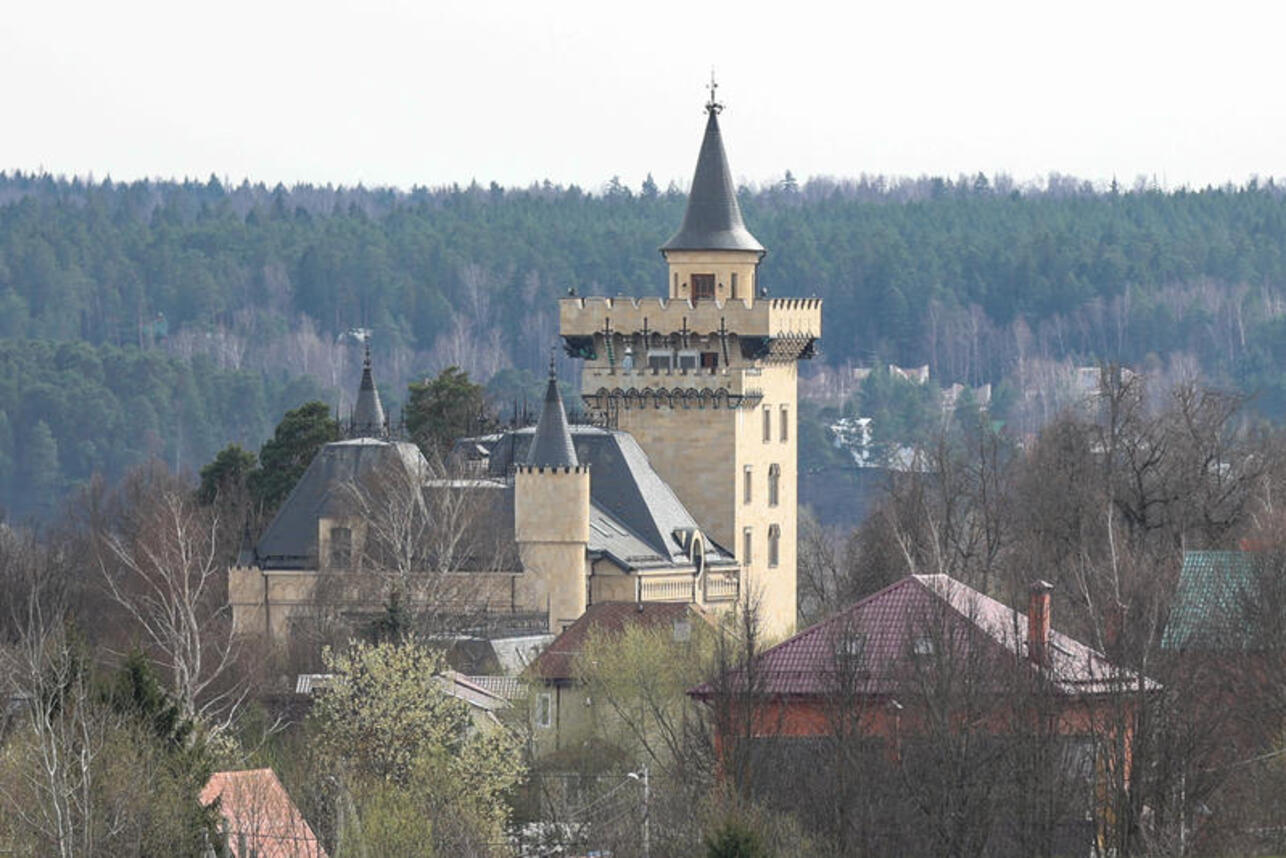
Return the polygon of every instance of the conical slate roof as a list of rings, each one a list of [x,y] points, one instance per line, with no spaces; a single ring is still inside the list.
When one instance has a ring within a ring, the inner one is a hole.
[[[691,187],[684,219],[678,232],[661,247],[661,251],[678,250],[731,250],[764,252],[764,248],[745,227],[736,196],[736,190],[726,158],[717,118],[721,106],[713,101],[707,105],[708,120]]]
[[[542,410],[527,459],[527,465],[543,467],[575,467],[579,464],[572,441],[553,365],[551,360],[550,374]]]
[[[383,437],[385,433],[385,416],[379,396],[373,380],[370,350],[368,344],[365,353],[363,372],[353,417],[351,433],[352,437]]]

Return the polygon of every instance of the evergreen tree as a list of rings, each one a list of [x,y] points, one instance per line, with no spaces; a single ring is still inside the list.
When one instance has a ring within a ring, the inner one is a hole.
[[[330,415],[329,407],[323,402],[313,401],[287,412],[276,428],[274,436],[263,445],[259,453],[260,468],[250,479],[250,489],[268,516],[277,509],[299,480],[322,446],[340,438],[339,424]]]

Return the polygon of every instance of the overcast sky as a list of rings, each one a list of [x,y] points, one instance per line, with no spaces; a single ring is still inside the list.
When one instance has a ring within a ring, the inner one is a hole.
[[[200,4],[181,0],[16,0],[0,19],[0,167],[121,179],[220,175],[234,180],[435,186],[472,180],[522,186],[543,179],[597,188],[615,174],[635,188],[650,170],[661,185],[690,180],[703,121],[704,86],[714,65],[719,77],[725,138],[734,172],[740,180],[766,184],[790,169],[797,177],[1007,172],[1022,182],[1054,171],[1099,181],[1151,176],[1170,187],[1286,175],[1286,77],[1283,70],[1286,5],[1279,2],[880,2],[586,2],[239,0]]]

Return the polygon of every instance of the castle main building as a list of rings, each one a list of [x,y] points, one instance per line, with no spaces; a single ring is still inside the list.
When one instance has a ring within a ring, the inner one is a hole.
[[[661,249],[668,264],[668,296],[661,298],[566,298],[560,304],[561,333],[568,354],[583,360],[582,396],[602,426],[569,426],[552,368],[537,426],[456,442],[459,473],[433,473],[416,446],[390,437],[367,357],[349,439],[324,446],[264,532],[229,571],[229,596],[236,631],[284,642],[303,629],[370,623],[395,599],[411,615],[451,614],[470,624],[478,615],[531,616],[542,630],[561,631],[599,602],[686,602],[719,612],[739,603],[757,605],[765,633],[783,637],[794,630],[796,611],[797,360],[811,357],[820,332],[820,299],[767,298],[757,279],[764,248],[744,226],[717,124],[720,106],[712,100],[686,213],[680,229]]]

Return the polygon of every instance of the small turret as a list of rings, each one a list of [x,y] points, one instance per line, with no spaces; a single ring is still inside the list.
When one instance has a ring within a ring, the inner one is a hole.
[[[355,438],[365,437],[384,438],[388,434],[384,411],[373,378],[369,340],[366,344],[361,382],[350,428],[349,436]]]
[[[554,361],[551,355],[548,382],[542,409],[526,464],[541,467],[576,467],[578,463],[557,381]]]
[[[516,467],[514,477],[514,529],[524,573],[521,585],[528,603],[548,605],[550,631],[558,631],[584,613],[587,602],[587,550],[589,537],[590,477],[588,465],[580,465],[572,442],[551,356],[550,375],[541,415],[525,463]]]

